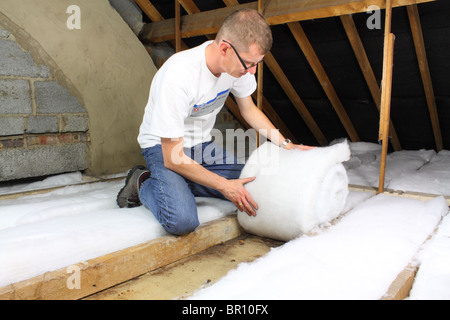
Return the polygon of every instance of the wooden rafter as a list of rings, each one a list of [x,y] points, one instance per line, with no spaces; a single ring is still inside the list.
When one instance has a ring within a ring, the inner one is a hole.
[[[164,18],[155,7],[151,4],[150,0],[134,0],[151,21],[156,22],[160,21],[164,21]],[[188,48],[188,46],[182,41],[180,41],[180,50],[183,50]],[[175,38],[170,41],[174,47],[176,47]],[[174,26],[174,31],[175,29],[175,20],[173,20]]]
[[[317,77],[352,141],[359,141],[359,138],[345,110],[303,31],[299,23],[289,21],[295,21],[327,17],[366,11],[369,5],[376,5],[383,9],[387,0],[326,0],[310,2],[303,2],[296,0],[285,0],[281,1],[261,0],[240,5],[236,0],[223,0],[227,7],[205,12],[201,12],[192,0],[177,0],[190,15],[181,18],[181,36],[185,37],[215,33],[223,20],[232,11],[243,8],[249,8],[264,10],[266,19],[273,25],[287,22],[298,42],[302,43],[301,47],[307,58]],[[266,56],[265,63],[274,75],[300,114],[318,142],[322,145],[328,144],[328,142],[276,61],[270,52]],[[380,90],[352,19],[349,15],[341,18],[376,105],[380,110]],[[160,23],[151,23],[146,26],[141,34],[141,38],[151,39],[156,42],[166,40],[151,36],[151,29],[157,26],[159,35],[163,34],[165,29],[171,29]],[[440,132],[435,105],[428,101],[435,101],[427,96],[427,100],[432,118],[433,128],[438,148]],[[391,7],[404,6],[419,3],[430,2],[435,0],[390,0]],[[389,126],[390,142],[395,150],[401,150],[401,146],[391,120]],[[426,81],[426,72],[422,74],[425,90],[429,92],[431,81]],[[257,104],[260,108],[264,109],[263,97],[261,92]],[[138,2],[149,2],[149,0],[134,0]],[[258,76],[262,76],[262,72],[258,72]],[[258,87],[262,90],[262,82]],[[301,42],[297,39],[303,37]],[[413,21],[410,25],[413,29]],[[239,118],[235,112],[229,109]],[[174,29],[172,24],[172,34]]]
[[[181,17],[180,2],[177,0],[175,0],[175,48],[176,52],[182,51],[181,50],[181,38],[180,21]]]
[[[436,148],[439,151],[443,149],[443,144],[438,115],[434,93],[426,52],[424,40],[417,5],[406,6],[410,22],[417,57],[420,71],[425,93],[435,140]]]
[[[200,10],[195,4],[192,0],[179,0],[179,2],[190,16],[190,14],[199,13],[200,11]]]
[[[290,100],[303,119],[310,130],[320,145],[327,145],[328,141],[313,118],[295,89],[292,85],[274,57],[271,52],[270,52],[265,55],[264,61]]]
[[[165,20],[162,16],[149,0],[135,0],[135,1],[144,13],[149,17],[152,22],[155,22]]]
[[[284,122],[279,116],[278,114],[266,98],[263,95],[262,108],[263,112],[267,115],[268,118],[272,121],[276,128],[278,128],[283,135],[283,136],[288,137],[295,143],[299,143],[299,142],[289,129]],[[254,96],[255,98],[255,93]]]
[[[351,140],[351,141],[355,142],[359,141],[359,137],[338,96],[320,61],[315,52],[311,44],[299,22],[290,22],[288,26],[302,50],[304,54],[315,74],[332,105]]]
[[[290,22],[337,16],[357,13],[366,11],[368,6],[375,5],[381,9],[385,8],[385,0],[330,0],[312,1],[284,0],[282,1],[268,1],[264,8],[265,17],[271,25],[281,24]],[[181,34],[183,38],[216,33],[225,17],[236,9],[247,8],[258,9],[258,1],[242,4],[183,16],[181,20]],[[141,34],[141,38],[157,42],[166,41],[175,38],[174,22],[172,18],[151,23],[145,25]],[[436,0],[394,0],[392,5],[395,7],[434,1]]]
[[[340,16],[341,21],[343,25],[350,43],[352,47],[364,77],[371,93],[373,99],[378,110],[380,110],[381,98],[381,91],[372,68],[357,30],[351,15]],[[391,137],[391,142],[393,147],[395,151],[401,150],[401,146],[395,128],[391,119],[389,129]]]

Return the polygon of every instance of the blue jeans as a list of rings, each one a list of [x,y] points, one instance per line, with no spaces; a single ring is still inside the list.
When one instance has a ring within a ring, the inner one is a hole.
[[[152,147],[144,149],[142,153],[147,163],[147,167],[151,172],[151,176],[142,185],[140,189],[139,195],[141,203],[153,213],[156,218],[166,231],[175,235],[182,235],[193,231],[199,224],[195,196],[212,197],[226,199],[223,194],[216,190],[193,182],[174,172],[165,167],[163,159],[161,145],[156,145]],[[228,179],[238,179],[244,165],[238,163],[235,158],[213,142],[207,142],[184,150],[184,153],[209,170]]]

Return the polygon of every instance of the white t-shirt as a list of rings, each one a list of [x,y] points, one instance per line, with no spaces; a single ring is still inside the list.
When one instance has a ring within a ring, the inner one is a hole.
[[[188,50],[182,51],[170,57],[156,73],[152,82],[148,101],[145,111],[138,138],[141,148],[147,148],[161,143],[161,137],[168,138],[175,138],[184,137],[184,148],[193,146],[211,139],[210,133],[214,125],[216,116],[222,107],[230,92],[236,97],[243,98],[251,95],[256,88],[255,76],[248,73],[238,79],[226,73],[222,73],[220,77],[215,77],[207,67],[205,59],[205,49],[213,41],[208,41],[203,44]]]

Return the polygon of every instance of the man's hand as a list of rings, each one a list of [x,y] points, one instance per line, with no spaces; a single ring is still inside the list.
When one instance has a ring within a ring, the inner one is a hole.
[[[225,197],[235,204],[239,211],[244,211],[250,216],[256,216],[255,210],[259,209],[256,203],[248,192],[243,185],[256,179],[253,177],[247,178],[228,180],[223,184],[219,191],[223,193]]]
[[[287,150],[296,149],[304,151],[310,150],[317,147],[314,146],[311,146],[299,144],[289,143],[285,146],[286,151]]]

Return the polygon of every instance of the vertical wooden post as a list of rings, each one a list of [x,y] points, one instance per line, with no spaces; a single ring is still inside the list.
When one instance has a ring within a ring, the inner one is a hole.
[[[384,42],[383,65],[383,73],[381,95],[380,115],[379,138],[382,142],[382,150],[380,168],[378,193],[384,192],[384,186],[386,162],[387,153],[389,141],[390,104],[391,102],[392,75],[393,61],[393,54],[394,36],[391,32],[392,0],[386,0],[386,16],[385,27]]]
[[[180,4],[178,0],[175,0],[175,46],[176,52],[179,52],[181,49],[181,32],[180,27],[181,22],[180,11]]]
[[[257,75],[257,106],[261,111],[263,108],[263,62],[260,62],[258,66]],[[264,8],[263,7],[263,0],[258,0],[258,12],[263,15]],[[258,132],[257,137],[257,146],[260,146],[261,142],[260,135]]]
[[[383,137],[382,144],[382,149],[379,182],[379,186],[378,193],[384,192],[384,184],[385,176],[386,160],[388,148],[389,138],[390,109],[391,99],[392,78],[393,56],[393,52],[394,42],[395,36],[390,32],[388,39],[388,45],[387,58],[386,56],[388,66],[387,69],[385,83],[385,89],[384,93],[385,99],[384,103],[381,107],[383,111],[383,118],[380,117],[380,133]]]

